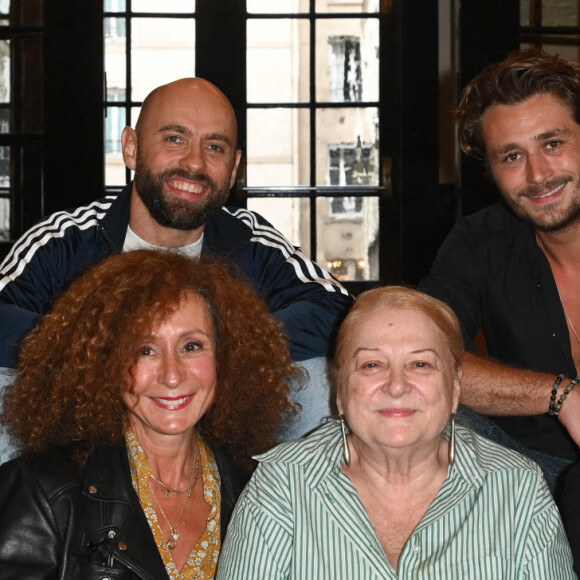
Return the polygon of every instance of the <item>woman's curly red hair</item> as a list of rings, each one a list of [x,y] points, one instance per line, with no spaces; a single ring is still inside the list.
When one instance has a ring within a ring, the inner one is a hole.
[[[17,384],[7,393],[3,421],[24,443],[27,451],[40,451],[57,444],[73,443],[80,463],[95,444],[116,444],[123,439],[127,414],[122,395],[131,385],[131,370],[136,362],[141,340],[178,307],[185,293],[192,291],[203,297],[216,327],[217,351],[216,360],[218,383],[214,402],[197,427],[210,444],[224,446],[241,466],[252,468],[251,456],[271,447],[282,426],[284,414],[292,410],[286,379],[295,373],[281,323],[270,316],[266,304],[244,283],[235,278],[225,265],[205,259],[196,260],[168,251],[139,250],[110,257],[84,274],[56,301],[53,309],[22,344]]]

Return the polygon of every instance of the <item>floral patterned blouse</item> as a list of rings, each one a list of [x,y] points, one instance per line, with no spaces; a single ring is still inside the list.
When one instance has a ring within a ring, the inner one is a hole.
[[[129,429],[125,435],[128,450],[132,481],[133,486],[136,491],[168,574],[170,580],[206,580],[215,578],[218,558],[221,546],[221,533],[220,518],[221,510],[220,477],[212,450],[199,436],[200,453],[205,500],[210,506],[210,510],[205,531],[192,551],[182,569],[178,571],[159,525],[149,485],[151,471],[146,455],[134,433]]]

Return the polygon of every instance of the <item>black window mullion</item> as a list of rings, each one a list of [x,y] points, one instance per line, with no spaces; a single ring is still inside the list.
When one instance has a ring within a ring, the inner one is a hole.
[[[310,44],[309,81],[310,94],[309,94],[310,116],[310,187],[316,186],[316,157],[317,153],[316,146],[317,129],[316,124],[317,111],[316,100],[316,29],[315,6],[315,0],[310,0]],[[310,208],[310,251],[312,259],[316,261],[317,257],[318,238],[317,231],[317,195],[310,198],[309,204]]]
[[[125,83],[126,89],[125,96],[126,102],[125,106],[126,120],[126,125],[133,127],[136,120],[133,120],[132,115],[132,103],[133,99],[132,94],[132,27],[133,20],[132,15],[132,0],[126,0],[125,28],[126,32],[126,40],[125,63],[126,79]],[[125,170],[126,182],[129,183],[131,179],[131,171],[126,165]]]
[[[238,123],[238,143],[244,154],[238,174],[238,179],[230,195],[230,203],[242,207],[248,204],[243,190],[246,160],[247,102],[246,79],[246,29],[247,13],[245,0],[196,0],[196,61],[195,65],[196,75],[213,83],[228,97],[235,111]]]

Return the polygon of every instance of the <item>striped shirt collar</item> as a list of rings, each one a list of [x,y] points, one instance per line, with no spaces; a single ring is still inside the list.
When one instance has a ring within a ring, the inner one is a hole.
[[[482,437],[477,436],[468,428],[458,425],[456,429],[457,447],[457,455],[455,463],[449,470],[448,474],[439,494],[445,494],[447,488],[452,489],[455,496],[453,502],[457,503],[457,490],[465,487],[465,494],[482,487],[489,472],[500,470],[528,468],[536,469],[533,463],[519,454]],[[338,420],[330,420],[306,438],[283,443],[254,458],[261,462],[280,462],[303,466],[305,481],[313,488],[321,484],[324,479],[338,476],[341,472],[343,464],[340,424]],[[444,431],[445,438],[449,439],[449,426]],[[502,458],[501,464],[496,460],[499,453]]]

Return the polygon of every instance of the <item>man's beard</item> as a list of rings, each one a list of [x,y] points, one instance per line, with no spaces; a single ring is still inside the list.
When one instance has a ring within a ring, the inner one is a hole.
[[[547,232],[554,232],[563,231],[580,221],[580,187],[576,185],[575,194],[567,208],[560,210],[547,208],[543,209],[539,206],[537,214],[530,214],[518,203],[506,195],[502,193],[504,199],[506,203],[519,218],[523,221],[533,226],[537,230]],[[541,194],[555,189],[561,185],[573,181],[572,176],[565,176],[547,181],[540,185],[532,185],[517,194],[517,199]]]
[[[194,230],[206,224],[209,219],[218,212],[227,201],[229,193],[229,187],[225,185],[219,188],[212,179],[202,173],[192,174],[183,169],[170,169],[158,174],[153,174],[138,158],[135,174],[135,182],[138,195],[155,221],[162,226],[179,230]],[[163,189],[164,181],[172,178],[182,178],[204,184],[209,187],[209,191],[204,200],[194,202],[164,194]]]

